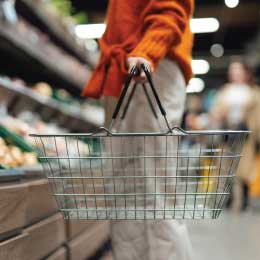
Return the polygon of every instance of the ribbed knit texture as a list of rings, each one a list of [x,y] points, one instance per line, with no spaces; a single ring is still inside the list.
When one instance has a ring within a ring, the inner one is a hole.
[[[127,75],[126,61],[127,57],[139,56],[148,59],[156,70],[159,61],[166,56],[178,62],[183,72],[187,83],[192,76],[191,63],[191,53],[193,42],[193,37],[191,33],[189,23],[193,12],[194,0],[109,0],[107,23],[107,29],[100,41],[101,55],[100,61],[87,85],[83,91],[83,95],[91,97],[98,98],[102,95],[109,96],[119,96],[121,92],[123,84]]]

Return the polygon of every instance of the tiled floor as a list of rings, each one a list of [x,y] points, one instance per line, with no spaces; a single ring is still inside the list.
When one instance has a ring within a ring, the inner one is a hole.
[[[217,220],[207,221],[191,221],[187,222],[194,250],[194,260],[260,260],[260,212],[249,210],[248,212],[239,214],[226,211],[222,213],[221,217]],[[111,252],[110,252],[101,260],[113,260]]]
[[[190,222],[188,224],[190,234],[194,249],[194,260],[260,260],[260,212],[247,211],[246,213],[238,214],[227,212],[223,213],[219,220],[210,221]]]

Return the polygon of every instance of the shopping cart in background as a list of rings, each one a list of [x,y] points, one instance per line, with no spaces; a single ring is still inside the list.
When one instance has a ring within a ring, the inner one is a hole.
[[[120,111],[124,100],[128,98],[121,117],[123,121],[134,92],[134,87],[130,96],[126,96],[132,78],[137,71],[137,67],[133,68],[123,90],[115,109],[109,129],[102,127],[93,133],[81,134],[31,135],[35,140],[36,145],[41,151],[39,158],[42,164],[60,209],[66,219],[124,220],[181,219],[214,219],[218,217],[230,192],[235,172],[241,156],[240,154],[248,131],[185,131],[177,127],[171,128],[149,72],[146,67],[142,65],[155,100],[167,126],[167,131],[155,133],[120,133],[113,131],[113,127]],[[145,91],[152,112],[157,117],[151,98]],[[192,143],[193,145],[182,145],[186,143]]]

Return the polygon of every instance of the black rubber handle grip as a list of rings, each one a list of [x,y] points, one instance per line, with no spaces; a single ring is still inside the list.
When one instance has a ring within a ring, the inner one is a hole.
[[[132,99],[135,93],[138,83],[135,83],[130,94],[126,104],[124,108],[124,110],[120,119],[123,120],[124,120],[125,117],[127,112]]]
[[[142,68],[146,76],[153,93],[157,103],[162,115],[165,117],[166,116],[166,112],[163,107],[162,105],[159,97],[153,82],[152,79],[151,75],[149,71],[145,65],[143,64],[141,64],[141,68]]]
[[[137,72],[138,74],[138,69],[136,65],[134,66],[133,66],[129,74],[129,77],[127,79],[122,92],[120,96],[117,104],[113,114],[112,119],[116,119],[121,107],[124,100],[126,94],[130,85],[132,79],[136,74]]]

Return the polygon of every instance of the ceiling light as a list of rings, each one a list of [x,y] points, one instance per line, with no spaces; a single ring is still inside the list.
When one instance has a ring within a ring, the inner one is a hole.
[[[96,39],[101,38],[101,37],[105,31],[106,27],[106,24],[84,24],[80,25],[75,26],[75,33],[78,38],[83,39]],[[191,29],[193,33],[208,33],[217,31],[219,28],[219,21],[215,18],[193,18],[190,23]]]
[[[211,53],[214,57],[219,58],[223,56],[224,54],[224,47],[220,44],[213,44],[210,49]]]
[[[215,18],[193,18],[195,19],[191,19],[190,25],[191,27],[191,31],[194,33],[205,33],[216,32],[219,28],[219,21]]]
[[[186,92],[189,93],[198,93],[203,91],[205,87],[205,82],[200,78],[192,78],[189,82],[189,84],[188,84]]]
[[[192,60],[192,70],[194,74],[204,74],[208,73],[208,72],[210,68],[210,67],[209,63],[205,60]]]
[[[101,38],[101,37],[105,31],[106,27],[106,25],[104,24],[84,24],[82,25],[77,25],[75,28],[75,33],[78,38],[85,39],[96,39]]]
[[[234,8],[238,6],[239,4],[239,0],[225,0],[225,5],[230,8]]]

